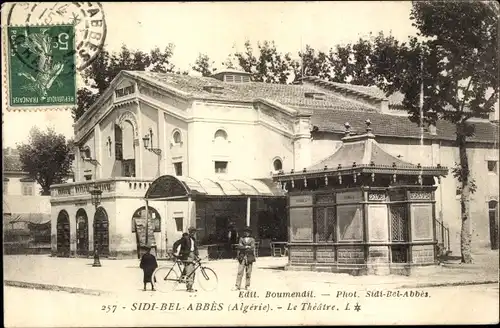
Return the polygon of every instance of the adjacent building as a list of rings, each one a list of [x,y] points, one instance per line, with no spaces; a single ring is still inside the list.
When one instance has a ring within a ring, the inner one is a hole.
[[[189,225],[198,226],[203,244],[215,243],[229,222],[233,222],[240,227],[248,223],[259,240],[288,239],[283,190],[272,181],[273,175],[281,171],[302,170],[320,162],[334,153],[342,144],[345,123],[349,121],[352,134],[363,134],[365,120],[370,120],[374,126],[373,132],[381,149],[401,160],[426,166],[453,166],[458,160],[458,151],[454,145],[455,135],[454,125],[440,121],[434,126],[427,126],[422,134],[418,126],[410,122],[402,105],[402,96],[397,94],[388,98],[376,88],[326,82],[316,78],[306,78],[301,85],[278,85],[251,81],[248,73],[223,70],[211,77],[199,77],[139,71],[122,71],[98,100],[75,124],[75,182],[51,186],[52,252],[64,256],[86,256],[98,245],[103,255],[113,257],[136,257],[144,243],[154,244],[160,257],[165,256],[172,244]],[[469,139],[471,170],[478,186],[471,203],[474,247],[491,248],[498,244],[498,181],[498,122],[488,118],[473,119],[476,129],[475,135]],[[450,249],[459,252],[460,212],[457,183],[449,173],[437,186],[435,201],[436,219],[444,229],[449,229]],[[92,204],[89,190],[99,188],[103,194],[99,204]],[[275,226],[285,226],[272,233],[261,228],[269,220]]]
[[[51,213],[50,196],[40,196],[41,186],[34,180],[30,178],[27,172],[23,172],[19,157],[17,150],[10,148],[5,148],[3,151],[3,217],[4,239],[4,248],[6,253],[50,253],[50,217]]]

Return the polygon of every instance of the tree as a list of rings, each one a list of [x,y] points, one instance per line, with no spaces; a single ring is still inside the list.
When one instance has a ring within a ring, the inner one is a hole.
[[[100,54],[82,74],[82,76],[87,87],[82,88],[77,91],[77,105],[73,112],[73,119],[76,121],[95,101],[108,87],[113,79],[123,70],[145,70],[164,73],[169,72],[181,73],[179,70],[175,71],[175,67],[170,61],[173,54],[174,44],[170,44],[162,51],[157,47],[146,53],[139,50],[132,50],[123,45],[118,53],[110,53],[104,49]],[[187,74],[187,72],[182,72],[182,74]]]
[[[471,246],[471,220],[469,208],[470,195],[476,190],[475,180],[471,177],[467,150],[469,137],[474,136],[474,124],[469,118],[488,115],[493,110],[498,97],[498,65],[499,61],[498,36],[498,13],[495,7],[483,2],[469,1],[451,2],[419,1],[412,4],[411,19],[419,31],[419,36],[426,39],[419,43],[416,38],[412,38],[409,43],[398,46],[385,44],[387,50],[397,53],[397,59],[389,63],[381,63],[387,67],[379,67],[378,72],[389,82],[383,87],[389,94],[395,91],[401,91],[405,96],[403,103],[409,111],[411,120],[435,123],[439,118],[453,123],[456,129],[456,143],[459,153],[459,162],[452,170],[453,175],[461,185],[461,263],[472,263]],[[423,84],[423,105],[420,109],[420,96]],[[393,68],[398,72],[398,77],[393,77]]]
[[[28,172],[30,178],[35,179],[42,188],[41,195],[50,195],[50,187],[52,184],[63,183],[71,172],[71,163],[70,152],[72,142],[65,139],[64,135],[58,134],[50,128],[45,132],[40,131],[37,127],[33,127],[30,131],[28,143],[17,146],[23,171]]]
[[[254,81],[261,82],[286,84],[290,79],[293,72],[293,61],[289,53],[283,54],[278,52],[274,42],[270,41],[259,42],[258,47],[259,51],[257,56],[255,55],[250,42],[246,41],[244,45],[246,51],[242,52],[238,52],[234,54],[240,67],[246,72],[251,73]]]
[[[193,70],[198,72],[202,74],[203,77],[211,76],[217,69],[213,67],[214,61],[211,61],[208,55],[200,53],[195,61],[195,63],[192,67]]]

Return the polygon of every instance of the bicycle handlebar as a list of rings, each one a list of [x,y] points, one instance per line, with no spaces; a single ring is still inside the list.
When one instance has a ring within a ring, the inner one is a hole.
[[[175,262],[186,262],[186,260],[182,260],[178,257],[180,256],[173,255],[173,256],[175,260]],[[204,257],[203,259],[199,257],[196,257],[194,260],[194,262],[201,262],[203,260],[208,259],[208,255],[207,257]]]

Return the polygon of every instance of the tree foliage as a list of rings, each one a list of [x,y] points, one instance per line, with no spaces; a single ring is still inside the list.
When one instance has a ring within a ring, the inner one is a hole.
[[[423,41],[418,42],[416,38],[411,38],[408,43],[398,45],[394,42],[381,45],[387,53],[394,53],[390,60],[376,68],[377,74],[388,81],[383,87],[389,94],[395,91],[401,91],[405,96],[403,103],[410,113],[410,119],[414,121],[436,122],[439,118],[453,123],[456,128],[456,144],[458,148],[460,162],[451,170],[460,185],[461,195],[461,216],[462,220],[461,239],[462,262],[471,264],[471,228],[469,208],[469,197],[477,187],[471,175],[467,150],[469,137],[474,135],[474,124],[470,121],[471,117],[483,117],[493,111],[498,97],[498,14],[493,7],[483,2],[469,1],[451,2],[419,1],[413,3],[411,18]],[[420,106],[420,96],[423,84],[423,107]]]
[[[129,49],[124,44],[119,52],[113,53],[103,50],[99,55],[92,63],[82,74],[86,87],[82,88],[77,91],[77,106],[73,111],[73,117],[75,121],[82,115],[107,88],[120,71],[125,70],[144,70],[156,72],[173,72],[181,74],[171,62],[171,58],[174,50],[174,44],[170,44],[162,51],[157,47],[153,49],[148,53],[138,50]],[[182,72],[183,75],[188,73]]]
[[[192,70],[196,71],[202,74],[202,76],[206,77],[210,76],[215,73],[217,69],[212,66],[216,63],[214,61],[210,60],[210,59],[207,54],[202,54],[200,53],[196,59],[194,65],[192,66]]]
[[[30,178],[35,179],[42,188],[41,195],[50,195],[50,187],[52,184],[63,183],[71,173],[71,161],[70,154],[72,142],[65,139],[64,135],[58,134],[50,128],[45,131],[41,131],[37,127],[33,127],[30,132],[28,142],[29,143],[18,145],[18,149],[23,171],[28,172]]]
[[[243,52],[236,52],[234,55],[240,67],[246,72],[251,73],[254,81],[258,82],[275,83],[279,83],[283,84],[287,83],[292,76],[293,70],[292,66],[293,62],[289,53],[284,54],[278,51],[274,42],[275,41],[264,41],[257,44],[258,50],[258,54],[254,56],[254,50],[250,42],[246,41],[244,45],[245,49]]]

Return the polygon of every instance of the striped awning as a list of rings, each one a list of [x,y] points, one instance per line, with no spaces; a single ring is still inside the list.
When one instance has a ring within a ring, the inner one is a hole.
[[[205,196],[222,197],[281,197],[285,196],[280,187],[270,179],[239,179],[203,178],[186,177],[166,175],[160,177],[153,182],[146,193],[145,199],[177,199],[190,196],[195,197]]]

